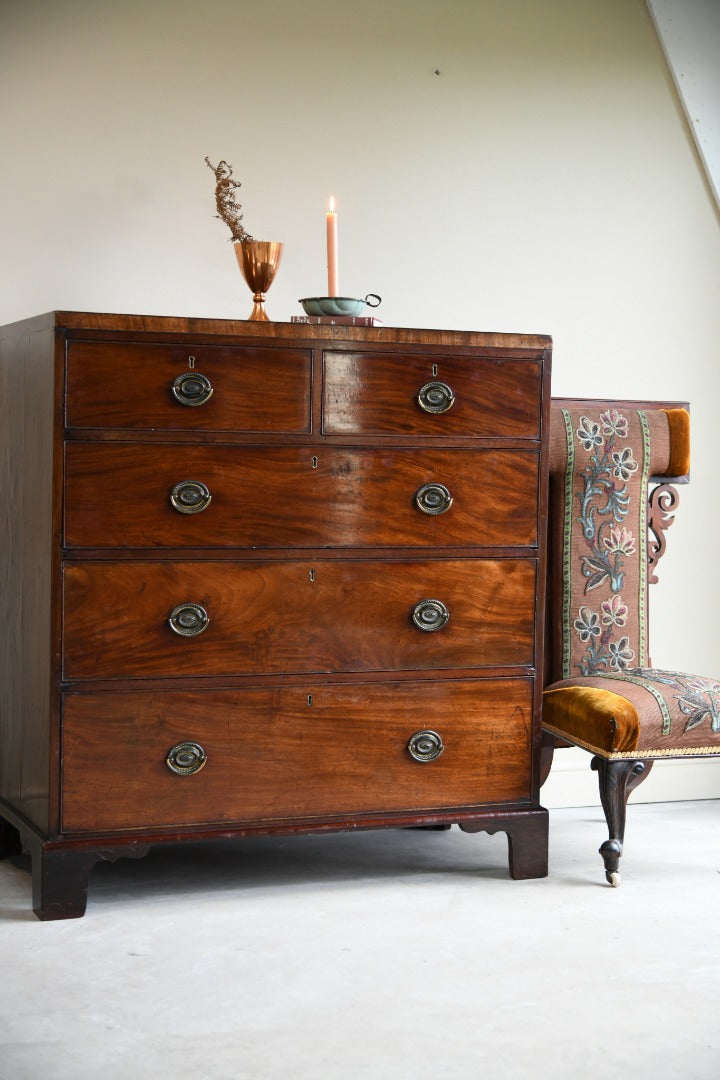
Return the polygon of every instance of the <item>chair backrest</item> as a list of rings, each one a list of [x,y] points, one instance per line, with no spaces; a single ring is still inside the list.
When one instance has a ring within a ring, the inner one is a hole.
[[[686,483],[689,472],[689,413],[685,403],[635,402],[589,399],[553,399],[551,410],[550,493],[550,521],[549,654],[546,676],[548,682],[584,675],[612,674],[631,668],[649,666],[647,618],[648,562],[648,493],[650,482]]]

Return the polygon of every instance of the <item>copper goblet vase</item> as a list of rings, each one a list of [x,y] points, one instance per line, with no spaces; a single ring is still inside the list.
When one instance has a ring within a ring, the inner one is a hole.
[[[255,321],[270,321],[265,309],[266,293],[273,281],[280,263],[283,249],[283,243],[276,242],[248,240],[234,243],[235,251],[239,267],[253,295],[253,308],[248,320]]]

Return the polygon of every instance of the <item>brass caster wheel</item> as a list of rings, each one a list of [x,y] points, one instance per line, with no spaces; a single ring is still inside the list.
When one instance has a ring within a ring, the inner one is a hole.
[[[621,874],[617,871],[607,871],[606,874],[606,878],[609,884],[614,888],[620,887],[621,881]]]

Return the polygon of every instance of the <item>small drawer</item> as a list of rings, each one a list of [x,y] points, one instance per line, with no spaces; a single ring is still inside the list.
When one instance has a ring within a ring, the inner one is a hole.
[[[326,352],[324,359],[323,430],[327,435],[366,434],[396,436],[538,439],[540,431],[542,366],[537,360],[470,358],[454,356],[381,355],[349,352]]]
[[[472,559],[380,562],[354,559],[281,562],[108,562],[66,563],[64,571],[64,678],[68,680],[193,676],[531,666],[533,662],[536,564],[532,559]]]
[[[298,433],[310,431],[311,371],[311,351],[286,348],[138,343],[103,341],[70,341],[67,354],[66,396],[66,423],[69,428],[179,429],[279,433]]]
[[[67,694],[63,704],[62,829],[69,833],[228,823],[247,824],[368,814],[427,812],[529,800],[531,779],[532,679],[495,679],[379,685],[312,686],[268,689]]]
[[[65,501],[65,544],[67,548],[166,547],[240,548],[357,547],[504,547],[534,545],[537,541],[538,460],[536,450],[360,450],[335,447],[309,448],[151,445],[79,441],[66,444]]]

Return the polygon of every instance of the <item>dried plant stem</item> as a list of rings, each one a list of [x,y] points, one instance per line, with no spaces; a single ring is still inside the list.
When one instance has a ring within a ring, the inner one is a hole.
[[[219,161],[218,166],[213,166],[207,155],[205,161],[216,177],[215,197],[218,212],[216,216],[228,226],[231,232],[233,240],[239,242],[252,241],[253,237],[247,232],[242,223],[241,204],[237,203],[234,196],[235,190],[241,186],[240,182],[232,179],[232,167],[224,160]]]

